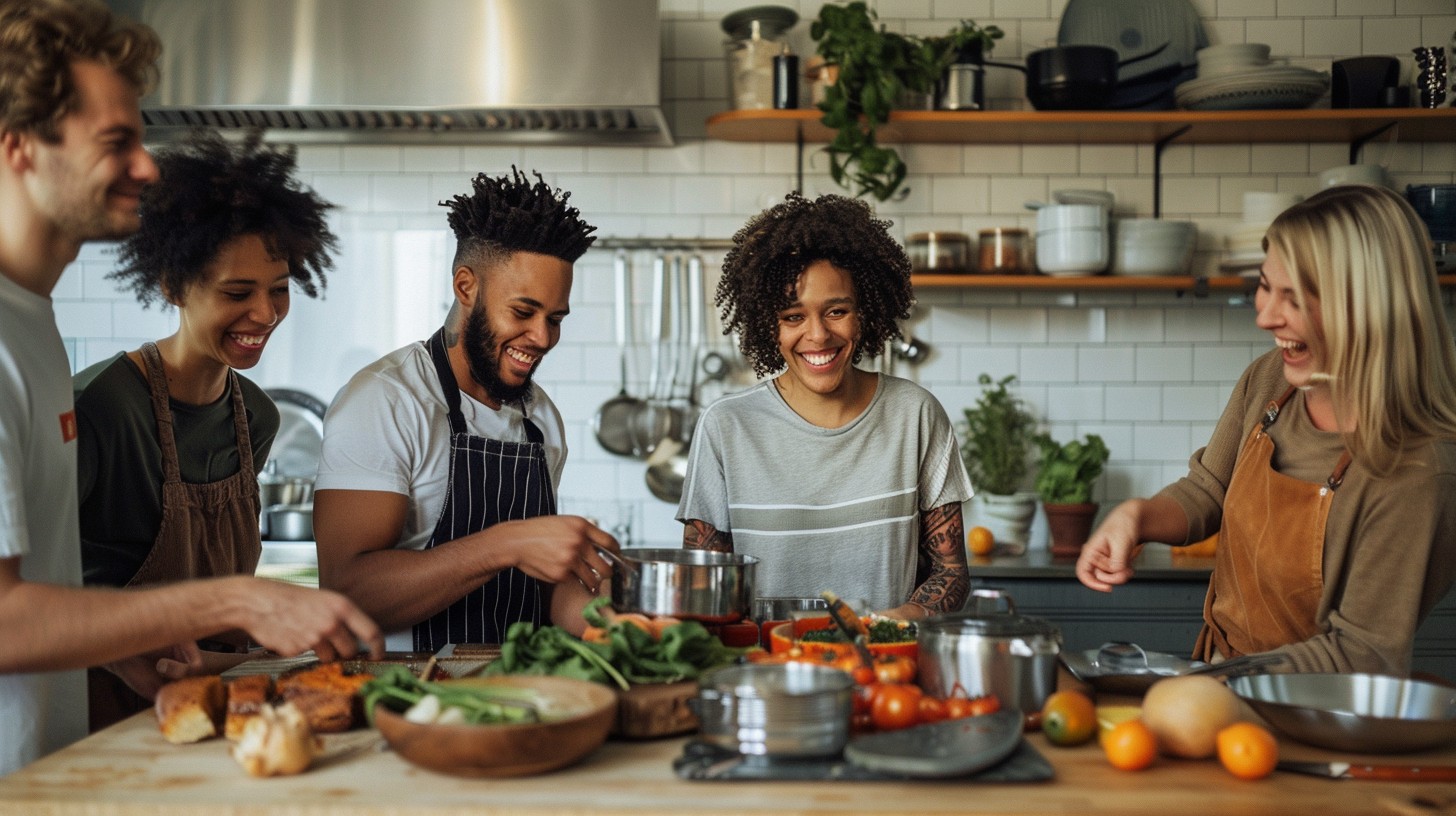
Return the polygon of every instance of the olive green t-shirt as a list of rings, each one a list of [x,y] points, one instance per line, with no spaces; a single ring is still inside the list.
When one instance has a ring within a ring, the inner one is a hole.
[[[162,468],[161,453],[147,380],[141,370],[122,354],[78,372],[73,380],[78,424],[78,478],[84,583],[123,586],[136,574],[152,547],[161,523]],[[208,405],[195,406],[170,399],[182,481],[197,484],[219,481],[237,473],[240,467],[230,394]],[[255,470],[262,470],[280,425],[279,411],[265,392],[252,381],[239,376],[250,432]]]

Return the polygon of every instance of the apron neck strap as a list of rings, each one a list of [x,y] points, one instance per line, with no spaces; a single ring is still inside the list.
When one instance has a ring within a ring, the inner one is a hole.
[[[1261,428],[1265,430],[1276,421],[1283,407],[1292,397],[1296,391],[1295,386],[1289,386],[1285,392],[1278,399],[1270,401],[1265,410],[1263,419],[1261,423]]]
[[[1272,425],[1279,415],[1283,407],[1292,397],[1296,391],[1295,386],[1289,386],[1281,397],[1270,402],[1266,408],[1264,417],[1261,423],[1261,429],[1265,431]],[[1327,479],[1326,486],[1332,491],[1338,488],[1342,483],[1347,470],[1352,461],[1352,456],[1347,448],[1342,453],[1334,469]]]
[[[444,339],[444,328],[442,327],[426,342],[444,393],[449,415],[449,421],[452,434],[463,434],[468,432],[460,405],[460,392],[457,380],[450,365]],[[544,434],[525,414],[523,409],[522,419],[526,437],[529,443],[544,444]]]

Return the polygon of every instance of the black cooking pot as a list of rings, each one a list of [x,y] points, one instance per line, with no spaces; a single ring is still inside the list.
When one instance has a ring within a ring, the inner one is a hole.
[[[1026,76],[1026,94],[1033,107],[1039,110],[1099,110],[1107,107],[1116,89],[1119,67],[1155,56],[1169,45],[1165,43],[1150,51],[1121,61],[1115,48],[1098,45],[1065,45],[1036,50],[1028,54],[1026,66],[995,62],[984,64],[1022,71]]]

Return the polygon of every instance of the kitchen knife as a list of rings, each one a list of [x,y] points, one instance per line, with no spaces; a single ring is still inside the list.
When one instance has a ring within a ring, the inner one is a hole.
[[[863,665],[873,667],[873,658],[867,647],[869,631],[860,617],[841,599],[833,592],[825,591],[820,594],[827,603],[827,609],[831,618],[852,644]]]
[[[1449,782],[1456,781],[1456,765],[1429,766],[1382,764],[1377,765],[1342,762],[1328,762],[1281,760],[1275,766],[1279,770],[1308,774],[1337,779],[1357,779],[1399,781],[1432,781]]]

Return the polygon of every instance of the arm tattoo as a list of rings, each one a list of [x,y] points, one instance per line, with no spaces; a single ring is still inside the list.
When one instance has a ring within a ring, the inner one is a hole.
[[[931,614],[940,614],[959,610],[965,602],[969,589],[969,572],[964,541],[964,529],[960,503],[952,503],[931,510],[921,515],[921,554],[930,564],[929,575],[912,594],[910,601],[924,608]]]
[[[691,518],[684,527],[683,545],[685,549],[700,549],[725,553],[734,553],[733,544],[731,533],[719,531],[706,522]]]

